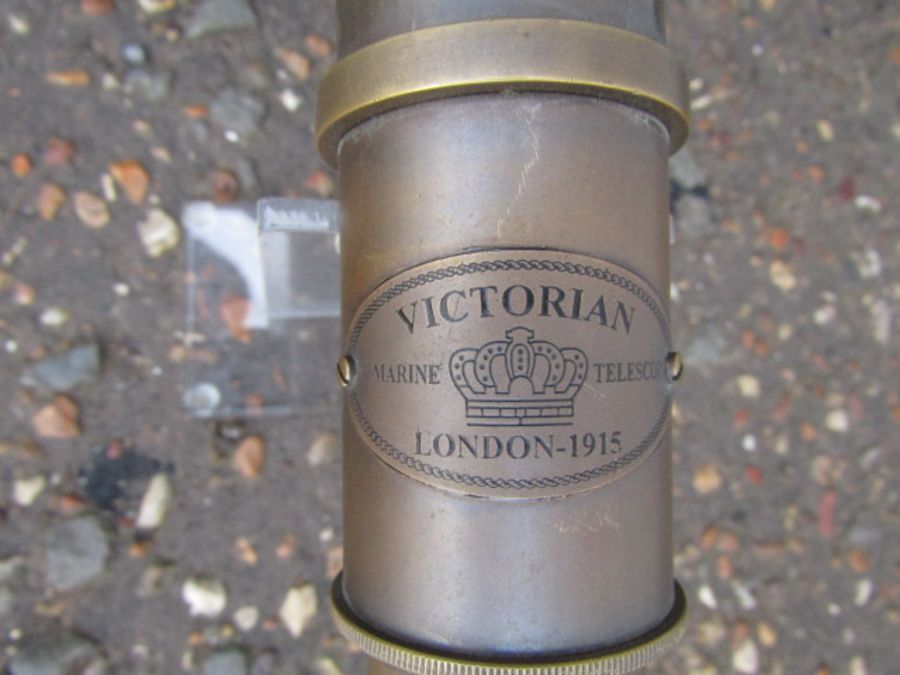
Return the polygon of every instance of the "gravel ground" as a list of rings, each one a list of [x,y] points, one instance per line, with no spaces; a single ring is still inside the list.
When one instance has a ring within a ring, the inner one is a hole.
[[[192,673],[215,675],[361,672],[362,662],[338,637],[325,612],[328,578],[340,567],[339,468],[334,410],[291,421],[271,419],[196,421],[182,409],[186,360],[216,356],[190,349],[184,323],[186,276],[179,212],[192,199],[252,202],[265,195],[330,197],[334,180],[312,149],[313,98],[317,82],[334,59],[331,2],[219,0],[5,0],[0,11],[0,371],[7,402],[0,420],[0,664],[13,674]],[[656,673],[896,673],[900,586],[897,436],[900,417],[896,332],[900,292],[897,194],[900,142],[900,11],[885,0],[685,0],[669,2],[670,41],[693,75],[694,138],[673,163],[673,323],[690,370],[677,392],[675,419],[677,572],[693,604],[687,638]],[[247,336],[234,326],[243,309],[231,303],[218,308],[239,349]]]

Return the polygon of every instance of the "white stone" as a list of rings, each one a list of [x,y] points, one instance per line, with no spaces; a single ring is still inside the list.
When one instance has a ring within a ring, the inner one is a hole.
[[[234,612],[233,617],[234,624],[243,632],[248,632],[254,629],[258,623],[260,615],[259,609],[254,606],[243,606]]]
[[[796,287],[797,283],[796,277],[787,263],[779,260],[774,260],[770,265],[769,272],[772,283],[780,289],[786,292],[792,290]]]
[[[846,433],[849,429],[849,418],[846,411],[842,409],[831,410],[826,416],[825,424],[828,429],[837,433]]]
[[[881,212],[883,206],[881,200],[869,195],[859,195],[855,198],[854,202],[857,209],[871,213],[876,214]]]
[[[287,630],[294,638],[300,638],[309,622],[315,617],[317,610],[317,596],[315,588],[311,583],[293,587],[287,593],[279,610],[279,617]]]
[[[860,607],[865,606],[871,599],[874,589],[874,585],[871,579],[866,578],[857,582],[855,596],[855,604]]]
[[[24,17],[14,14],[9,14],[8,19],[10,29],[17,35],[29,35],[31,31],[30,23]]]
[[[284,108],[290,112],[294,112],[300,108],[304,102],[303,98],[291,89],[284,89],[280,95],[280,100]]]
[[[16,503],[21,506],[30,506],[44,490],[47,484],[46,479],[43,475],[39,474],[30,478],[22,479],[15,481],[13,488],[13,498]]]
[[[206,577],[192,577],[185,582],[182,588],[182,598],[188,606],[191,615],[212,618],[218,617],[224,610],[227,604],[227,592],[225,586],[220,581]]]
[[[820,119],[817,123],[817,129],[822,140],[829,142],[834,141],[834,132],[832,124],[828,120]]]
[[[180,228],[173,218],[161,209],[154,208],[148,211],[146,219],[138,224],[138,230],[141,241],[147,254],[152,257],[158,257],[177,246],[181,239]]]
[[[758,398],[760,391],[760,383],[758,378],[749,374],[742,374],[737,379],[737,384],[741,395],[745,398]]]
[[[887,346],[890,344],[892,331],[892,312],[891,307],[887,301],[880,299],[872,303],[870,307],[872,333],[875,340],[881,344]]]
[[[732,582],[732,589],[742,609],[746,611],[753,611],[757,606],[757,602],[751,591],[744,585],[738,582]]]
[[[342,672],[331,658],[323,657],[317,660],[314,665],[314,671],[315,675],[342,675]]]
[[[68,322],[71,317],[70,311],[60,307],[54,306],[43,311],[40,316],[40,321],[42,325],[53,328],[58,328]]]
[[[860,277],[864,279],[873,279],[881,276],[883,268],[881,257],[878,251],[874,249],[864,249],[864,250],[852,252],[850,256],[854,263]]]
[[[337,451],[339,441],[337,435],[332,432],[326,432],[321,434],[314,440],[306,454],[307,462],[312,466],[320,466],[330,461],[335,455]]]
[[[175,8],[177,4],[177,0],[138,0],[139,5],[143,11],[149,14],[156,14],[169,11]]]
[[[758,672],[759,668],[759,656],[758,649],[755,643],[752,639],[747,639],[734,650],[732,657],[732,665],[735,671],[747,675],[752,675]]]
[[[141,502],[136,522],[136,528],[144,530],[150,530],[158,528],[163,522],[171,504],[173,496],[173,491],[170,479],[166,474],[162,473],[153,476],[149,482]]]
[[[742,448],[747,452],[755,452],[758,446],[756,437],[752,434],[745,434],[742,438]]]
[[[850,662],[850,675],[868,675],[867,664],[862,656],[854,656]]]
[[[827,325],[835,319],[838,311],[834,305],[827,304],[820,307],[814,311],[813,316],[814,322],[818,325],[822,326]]]
[[[713,590],[709,585],[705,584],[698,589],[698,600],[707,608],[715,610],[718,606],[717,600]]]

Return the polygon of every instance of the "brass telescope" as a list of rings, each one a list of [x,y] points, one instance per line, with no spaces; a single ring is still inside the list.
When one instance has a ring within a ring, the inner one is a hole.
[[[317,144],[321,155],[340,172],[343,355],[337,367],[345,392],[343,427],[345,568],[333,586],[332,610],[340,631],[370,657],[370,672],[463,675],[628,673],[653,663],[681,636],[685,597],[672,575],[670,393],[681,367],[669,329],[669,156],[683,144],[688,132],[687,86],[682,67],[665,45],[661,0],[338,0],[340,57],[319,88]]]

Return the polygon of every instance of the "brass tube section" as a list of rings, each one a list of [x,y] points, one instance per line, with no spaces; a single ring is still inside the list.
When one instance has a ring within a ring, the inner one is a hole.
[[[344,417],[345,569],[333,588],[333,613],[340,631],[372,658],[371,673],[540,674],[637,672],[664,653],[680,636],[685,603],[672,571],[669,417],[671,386],[679,371],[668,324],[668,157],[688,134],[684,73],[662,42],[661,2],[567,1],[339,1],[343,55],[320,88],[318,141],[321,153],[341,172],[344,356],[338,370],[347,390]]]

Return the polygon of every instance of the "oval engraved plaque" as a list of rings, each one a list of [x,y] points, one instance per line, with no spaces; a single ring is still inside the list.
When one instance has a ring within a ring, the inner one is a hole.
[[[362,304],[350,324],[345,352],[355,362],[355,375],[348,388],[348,409],[361,437],[382,461],[408,476],[438,488],[483,497],[530,499],[560,496],[597,488],[627,473],[652,454],[663,439],[670,409],[670,387],[665,370],[670,338],[665,306],[645,281],[616,264],[575,254],[542,250],[491,250],[438,260],[407,270],[379,286]]]

